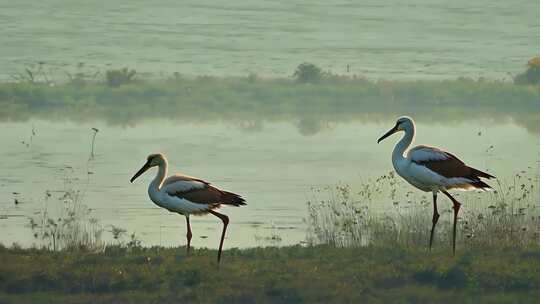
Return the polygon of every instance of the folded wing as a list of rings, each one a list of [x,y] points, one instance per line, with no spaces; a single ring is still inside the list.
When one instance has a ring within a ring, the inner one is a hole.
[[[433,147],[420,145],[412,149],[408,153],[408,158],[415,164],[426,168],[444,178],[445,186],[449,189],[453,188],[468,189],[473,189],[473,188],[485,190],[491,189],[491,187],[479,178],[494,178],[494,176],[474,168],[468,166],[462,161],[452,154],[446,151]]]
[[[231,192],[224,191],[203,180],[185,175],[174,175],[165,180],[162,186],[162,190],[166,192],[168,195],[180,198],[192,202],[192,203],[209,205],[209,209],[215,208],[222,204],[237,206],[246,205],[245,201],[241,196]]]

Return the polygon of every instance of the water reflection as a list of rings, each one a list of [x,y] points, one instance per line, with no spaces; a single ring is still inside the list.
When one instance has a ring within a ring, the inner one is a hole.
[[[167,117],[170,122],[175,123],[210,124],[231,121],[231,125],[248,132],[263,132],[266,125],[278,122],[290,122],[301,135],[311,136],[323,131],[332,129],[339,125],[354,123],[370,123],[389,122],[402,115],[409,115],[425,123],[445,125],[456,123],[473,123],[477,121],[494,124],[514,124],[523,128],[533,135],[540,135],[540,112],[533,110],[515,113],[500,111],[487,112],[481,109],[476,109],[474,114],[467,110],[453,111],[451,115],[439,109],[433,109],[430,113],[428,108],[425,113],[419,113],[405,109],[383,112],[367,112],[363,113],[314,115],[299,115],[291,120],[287,117],[275,117],[263,115],[259,120],[253,120],[253,117],[237,117],[231,117],[224,113],[219,113],[223,116],[210,119],[204,117],[183,116]],[[25,115],[0,119],[2,121],[28,122],[35,118],[53,121],[77,121],[85,123],[90,123],[94,121],[103,121],[110,126],[134,127],[141,123],[146,124],[155,122],[157,117],[145,117],[107,114],[97,117],[55,113],[47,114],[45,118],[39,113],[29,115]]]
[[[84,195],[84,203],[92,210],[92,214],[109,230],[112,225],[121,227],[140,236],[145,245],[183,245],[184,221],[182,217],[161,210],[148,201],[146,187],[153,174],[143,176],[141,182],[134,185],[128,183],[133,171],[140,166],[140,160],[150,153],[160,151],[169,155],[171,170],[202,177],[223,187],[244,194],[248,201],[248,208],[224,208],[224,213],[230,215],[232,223],[227,246],[234,247],[254,246],[277,243],[283,245],[301,242],[305,237],[303,219],[306,215],[306,202],[311,196],[311,188],[345,182],[351,184],[353,190],[367,178],[381,175],[391,171],[390,155],[395,139],[391,139],[388,143],[377,145],[375,140],[393,123],[395,116],[386,121],[385,116],[364,114],[369,118],[362,119],[338,120],[337,116],[289,123],[266,120],[246,120],[246,122],[180,123],[174,120],[156,120],[140,123],[131,128],[116,127],[100,123],[67,123],[33,120],[22,123],[2,123],[3,135],[0,139],[0,156],[5,160],[0,171],[0,227],[3,231],[0,242],[10,244],[15,241],[21,244],[31,244],[34,240],[28,228],[28,217],[42,209],[47,192],[53,194],[65,188],[68,181]],[[540,137],[531,134],[507,119],[500,123],[497,119],[453,120],[446,124],[425,113],[416,117],[418,128],[417,141],[443,147],[460,155],[468,163],[480,169],[488,169],[503,181],[511,181],[515,172],[536,166],[540,156]],[[209,217],[193,219],[193,230],[201,232],[194,237],[194,246],[211,246],[218,241],[220,224]],[[88,159],[91,152],[92,126],[100,130],[95,140],[95,157],[89,164]],[[32,123],[37,131],[30,147],[19,143],[31,134]],[[380,208],[391,208],[391,202],[381,201]],[[14,198],[20,199],[21,204],[14,204]]]
[[[146,103],[132,108],[128,106],[122,109],[108,107],[87,109],[80,107],[71,108],[70,106],[9,110],[0,111],[0,122],[28,122],[34,119],[49,121],[80,122],[86,123],[103,122],[110,126],[134,127],[141,124],[147,124],[159,121],[168,120],[172,123],[212,124],[224,122],[250,132],[260,132],[264,130],[265,125],[280,122],[292,123],[300,134],[307,136],[315,135],[322,131],[331,129],[337,125],[355,123],[374,123],[391,121],[402,115],[409,115],[425,123],[447,125],[455,123],[473,123],[477,121],[490,122],[494,124],[514,124],[522,127],[532,134],[540,135],[540,112],[537,104],[523,105],[517,108],[509,106],[491,106],[481,105],[477,106],[459,105],[414,105],[406,104],[384,105],[356,105],[343,109],[324,109],[319,113],[315,111],[296,112],[292,113],[279,111],[267,112],[263,109],[254,109],[250,111],[244,111],[234,107],[219,107],[185,111],[181,109],[157,109]],[[28,137],[20,140],[26,141]]]

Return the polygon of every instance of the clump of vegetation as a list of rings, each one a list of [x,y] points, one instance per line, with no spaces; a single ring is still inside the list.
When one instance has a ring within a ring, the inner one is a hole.
[[[83,73],[82,72],[78,72],[73,74],[69,73],[65,73],[68,77],[69,78],[68,83],[74,86],[83,86],[87,84],[88,82],[87,76]]]
[[[530,84],[535,85],[540,83],[540,56],[532,58],[528,61],[527,66],[527,70],[524,72],[519,74],[514,78],[514,82],[517,84]]]
[[[127,230],[123,229],[123,228],[112,225],[110,231],[112,235],[114,240],[116,241],[118,245],[121,245],[123,236],[127,233]]]
[[[526,170],[516,174],[512,183],[508,185],[497,184],[496,189],[485,199],[477,198],[472,202],[461,225],[463,229],[463,240],[465,244],[479,248],[497,246],[509,248],[534,246],[540,242],[540,206],[537,200],[540,195],[540,175],[531,176]]]
[[[36,84],[36,85],[41,84],[50,85],[54,85],[54,82],[52,78],[52,68],[47,69],[46,62],[40,61],[35,64],[30,64],[25,67],[23,72],[14,73],[11,76],[12,79],[19,83]]]
[[[324,78],[324,74],[321,69],[317,66],[313,64],[309,63],[303,63],[298,65],[296,69],[293,74],[293,76],[298,83],[319,83]]]
[[[259,77],[256,73],[252,72],[251,72],[247,75],[246,79],[248,83],[253,84],[257,82],[258,80],[259,82]]]
[[[422,195],[417,191],[406,191],[407,187],[395,174],[391,173],[359,186],[361,190],[354,194],[349,185],[340,185],[323,189],[316,189],[314,197],[308,204],[308,241],[313,244],[326,244],[338,247],[379,246],[426,247],[431,226],[432,206],[431,196]],[[458,240],[460,247],[477,248],[524,248],[537,245],[540,240],[540,206],[535,200],[539,195],[540,177],[528,175],[522,172],[517,175],[513,185],[504,186],[498,183],[494,192],[463,194],[459,199],[464,204],[458,224]],[[444,214],[451,214],[450,204],[445,208],[444,201],[439,201],[439,209],[442,216],[436,231],[436,242],[445,247],[451,245],[451,217]]]
[[[319,189],[313,189],[314,193],[313,199],[308,202],[308,217],[306,221],[308,226],[308,244],[326,244],[338,247],[380,246],[392,244],[396,246],[424,246],[428,235],[427,224],[429,215],[429,203],[425,195],[420,198],[414,197],[411,191],[405,192],[404,182],[392,172],[388,174],[360,185],[359,192],[353,192],[350,185],[345,184]],[[426,212],[424,213],[414,210],[413,205]],[[384,208],[383,202],[391,206],[390,208]],[[404,197],[406,201],[400,201],[398,197]]]
[[[107,70],[105,75],[106,79],[106,84],[112,87],[117,87],[123,85],[132,83],[134,80],[136,75],[136,71],[132,69],[131,70],[127,68],[121,68],[123,69],[119,69]]]
[[[66,71],[65,73],[68,78],[67,80],[67,84],[78,87],[80,87],[94,83],[95,83],[97,78],[101,73],[100,71],[89,71],[85,69],[85,63],[80,61],[77,65],[77,71],[73,72]]]
[[[82,201],[83,196],[81,192],[70,187],[60,192],[60,196],[56,197],[49,191],[46,192],[43,208],[37,217],[33,217],[29,218],[30,227],[39,247],[54,251],[65,250],[78,250],[101,251],[105,245],[101,239],[103,231],[102,227],[97,219],[91,216],[92,210],[87,207]],[[67,183],[71,186],[71,181],[67,179]]]
[[[60,251],[79,252],[102,252],[107,248],[112,246],[113,250],[122,250],[126,249],[130,251],[137,250],[142,248],[142,242],[135,233],[129,234],[129,238],[125,240],[128,230],[112,225],[109,231],[114,241],[113,245],[106,243],[102,238],[105,230],[96,217],[92,216],[93,210],[88,207],[84,202],[84,191],[75,189],[74,184],[75,179],[68,176],[64,176],[64,189],[60,191],[46,191],[42,205],[42,209],[37,215],[29,218],[29,226],[36,241],[36,248],[56,252]]]

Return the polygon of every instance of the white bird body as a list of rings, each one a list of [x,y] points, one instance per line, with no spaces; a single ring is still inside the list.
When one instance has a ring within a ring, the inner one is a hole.
[[[440,191],[450,198],[454,204],[454,252],[455,250],[455,229],[457,218],[457,213],[461,204],[446,191],[451,189],[468,190],[474,189],[487,190],[491,190],[490,186],[481,180],[481,178],[494,178],[494,176],[468,166],[451,153],[435,147],[420,145],[408,150],[414,140],[415,134],[415,125],[413,120],[408,117],[400,117],[397,121],[395,126],[380,138],[378,142],[391,135],[399,131],[405,131],[404,135],[396,145],[392,153],[392,163],[395,170],[402,178],[415,187],[423,191],[433,193],[434,210],[433,223],[430,240],[430,249],[433,237],[433,232],[439,216],[436,203],[437,193]]]
[[[438,184],[431,182],[437,179],[435,175],[430,171],[416,165],[411,162],[410,159],[404,158],[402,159],[393,161],[394,168],[398,175],[408,182],[412,185],[421,190],[426,192],[433,191],[437,188]]]
[[[211,204],[203,204],[192,202],[185,198],[175,195],[178,193],[186,193],[195,190],[203,190],[207,184],[196,179],[181,175],[174,175],[164,180],[163,179],[166,174],[166,167],[159,167],[158,173],[154,179],[149,185],[148,190],[148,194],[150,198],[155,204],[172,212],[175,212],[187,216],[191,214],[198,214],[205,213],[209,210],[213,209],[218,206]]]
[[[416,165],[412,162],[411,153],[407,153],[407,157],[403,156],[412,141],[412,136],[405,135],[397,144],[392,154],[392,163],[394,168],[398,175],[417,188],[423,191],[433,191],[437,186],[436,179],[431,171]]]
[[[166,178],[168,164],[164,154],[152,154],[148,158],[144,166],[131,178],[131,182],[151,167],[158,167],[158,171],[155,177],[149,185],[148,190],[148,194],[152,202],[161,207],[168,210],[185,216],[187,225],[187,249],[189,253],[190,243],[192,235],[189,218],[190,215],[201,215],[209,213],[219,218],[223,221],[224,227],[222,232],[218,255],[218,263],[220,260],[224,237],[229,220],[226,215],[214,211],[214,209],[219,208],[222,204],[236,206],[246,205],[245,201],[241,196],[234,193],[222,190],[201,179],[185,175],[177,174]]]
[[[491,188],[483,182],[479,183],[479,179],[476,173],[484,173],[478,176],[490,178],[492,176],[475,169],[468,167],[456,157],[450,153],[435,147],[419,145],[409,150],[408,148],[414,140],[415,132],[415,126],[411,119],[411,123],[404,126],[405,134],[403,137],[396,145],[392,154],[392,163],[394,168],[399,175],[412,185],[421,190],[427,192],[434,192],[456,188],[462,190],[478,189],[487,190]],[[439,164],[439,171],[434,166],[434,164]],[[440,168],[442,163],[446,168]]]

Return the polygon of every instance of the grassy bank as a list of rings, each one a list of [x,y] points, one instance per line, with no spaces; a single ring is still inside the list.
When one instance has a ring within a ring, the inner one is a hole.
[[[0,84],[0,120],[13,120],[22,121],[32,118],[81,121],[101,119],[113,124],[128,125],[137,123],[144,119],[163,118],[185,121],[226,121],[235,123],[267,121],[298,121],[302,124],[315,130],[317,125],[330,122],[339,123],[359,119],[375,121],[404,114],[413,114],[424,121],[461,121],[469,119],[513,120],[534,132],[540,132],[537,122],[540,118],[540,86],[522,85],[493,81],[463,79],[447,81],[370,81],[360,78],[336,77],[317,83],[298,83],[291,79],[260,79],[254,76],[243,78],[226,78],[204,77],[189,79],[178,77],[156,81],[131,80],[125,84],[114,86],[106,83],[90,82],[70,82],[57,84],[30,82],[6,83]]]
[[[417,303],[446,302],[475,303],[535,302],[540,294],[540,246],[525,249],[505,248],[486,248],[482,250],[460,251],[455,258],[446,250],[436,250],[430,253],[425,248],[409,249],[394,247],[335,248],[326,246],[306,247],[295,246],[282,248],[231,249],[225,252],[223,265],[217,270],[214,250],[196,250],[187,257],[184,248],[159,248],[128,250],[110,246],[104,253],[70,252],[56,252],[26,249],[0,249],[0,303],[58,302],[89,303],[99,302],[164,303],[188,302],[237,303],[312,303],[316,302],[351,303],[368,302]]]

